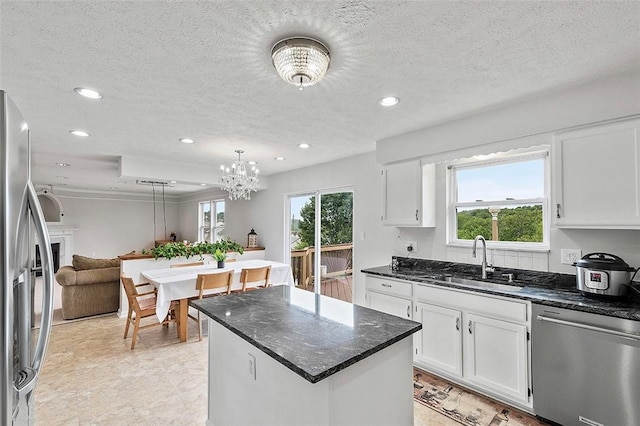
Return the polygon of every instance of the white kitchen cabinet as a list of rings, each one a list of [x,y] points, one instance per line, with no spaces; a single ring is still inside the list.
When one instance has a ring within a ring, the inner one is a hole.
[[[366,292],[365,294],[366,306],[373,309],[403,318],[412,319],[412,302],[411,298],[412,292],[412,287],[411,283],[378,277],[366,276]]]
[[[526,325],[521,325],[468,313],[465,317],[465,372],[465,379],[481,387],[508,397],[512,400],[527,403],[528,397],[527,330]]]
[[[392,164],[384,166],[382,172],[383,208],[382,221],[384,225],[412,227],[435,227],[435,164],[423,164],[418,160],[405,162]]]
[[[508,402],[527,408],[533,407],[529,391],[530,363],[528,333],[530,326],[530,304],[525,301],[514,300],[422,283],[414,283],[414,320],[421,322],[424,328],[414,335],[414,361],[416,365]]]
[[[635,119],[580,129],[561,133],[554,135],[552,161],[553,167],[554,197],[552,213],[556,227],[564,227],[604,229],[640,229],[640,144],[638,133],[640,126],[640,119]]]
[[[421,323],[423,327],[419,332],[414,335],[415,354],[414,358],[417,362],[431,366],[436,371],[457,376],[462,376],[462,333],[461,329],[462,319],[462,314],[459,310],[451,309],[416,301],[414,311],[414,320]]]

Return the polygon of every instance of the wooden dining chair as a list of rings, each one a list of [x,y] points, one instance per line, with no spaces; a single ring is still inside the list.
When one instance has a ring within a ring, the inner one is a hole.
[[[191,300],[200,300],[206,297],[225,295],[231,293],[231,288],[233,280],[234,271],[227,271],[219,273],[198,274],[196,282],[196,289],[199,293],[199,295]],[[199,342],[202,340],[202,331],[200,311],[197,309],[197,318],[189,314],[188,317],[196,321],[198,325]],[[204,291],[226,287],[226,292],[223,292],[206,295]]]
[[[186,263],[174,264],[170,265],[170,268],[191,267],[189,266],[200,266],[204,265],[204,261],[200,261],[198,262]]]
[[[137,337],[139,330],[151,327],[168,324],[172,322],[177,324],[175,312],[176,306],[174,301],[170,307],[170,312],[174,311],[172,316],[168,316],[161,322],[154,322],[144,325],[140,325],[142,319],[156,315],[156,290],[141,292],[137,291],[141,287],[151,285],[148,283],[135,284],[132,278],[121,274],[121,279],[128,301],[129,306],[126,327],[125,325],[124,340],[128,337],[129,326],[133,323],[134,327],[131,346],[131,350],[135,348]]]
[[[271,268],[271,265],[263,267],[257,268],[244,268],[241,270],[240,281],[242,285],[242,289],[241,292],[258,288],[265,288],[270,286],[269,280]],[[250,283],[262,282],[263,280],[263,284],[250,287],[246,287]]]

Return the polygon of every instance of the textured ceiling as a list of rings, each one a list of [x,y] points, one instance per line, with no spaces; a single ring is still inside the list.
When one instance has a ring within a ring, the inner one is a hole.
[[[122,155],[215,169],[234,160],[234,149],[245,149],[244,159],[257,161],[264,176],[374,150],[376,140],[608,76],[640,69],[640,2],[540,1],[255,1],[41,1],[0,1],[0,88],[8,92],[22,111],[32,131],[34,183],[94,190],[149,191],[129,179],[119,179],[118,158]],[[294,35],[312,36],[327,44],[333,60],[324,81],[301,92],[280,79],[271,64],[270,49],[277,40]],[[101,101],[86,100],[71,90],[79,86],[95,88],[105,96]],[[378,98],[393,94],[402,98],[397,106],[385,109],[376,103]],[[67,132],[77,128],[86,129],[92,137],[80,139]],[[175,185],[174,193],[203,189],[199,186]],[[192,146],[177,142],[181,136],[197,140]],[[308,151],[296,148],[300,142],[312,144]],[[72,164],[64,169],[55,166],[56,161]],[[285,156],[287,161],[274,161],[275,156]]]

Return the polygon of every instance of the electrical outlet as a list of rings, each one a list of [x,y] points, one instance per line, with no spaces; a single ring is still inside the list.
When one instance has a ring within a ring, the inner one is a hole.
[[[571,265],[579,260],[582,256],[582,251],[578,249],[561,249],[561,264],[564,264]]]
[[[255,356],[249,353],[249,373],[253,380],[256,380],[256,361]]]
[[[414,253],[418,251],[417,248],[417,242],[415,241],[406,241],[405,243],[405,247],[408,252]]]

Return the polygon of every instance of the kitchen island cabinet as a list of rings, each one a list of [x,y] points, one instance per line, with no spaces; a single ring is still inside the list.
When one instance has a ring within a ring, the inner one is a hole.
[[[192,305],[209,317],[209,412],[208,425],[244,425],[248,424],[299,425],[303,424],[324,425],[413,425],[413,401],[412,334],[420,329],[421,324],[295,288],[280,286],[248,292],[193,301]]]

